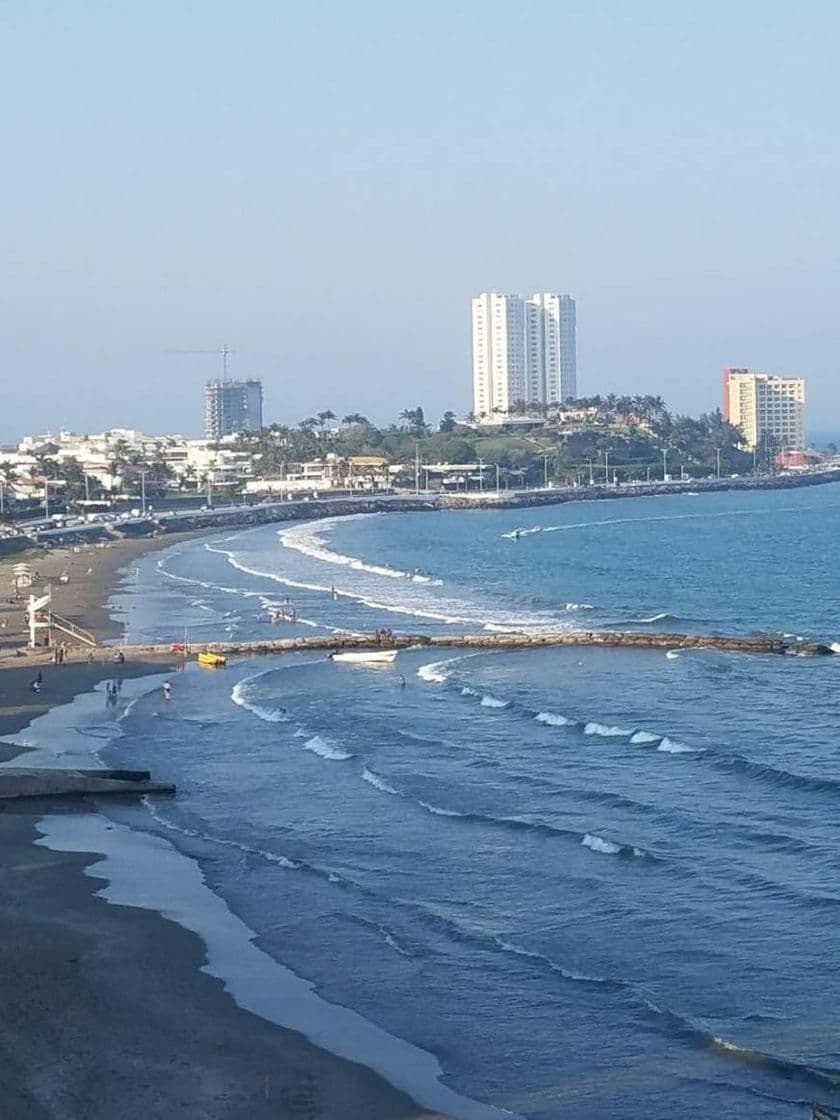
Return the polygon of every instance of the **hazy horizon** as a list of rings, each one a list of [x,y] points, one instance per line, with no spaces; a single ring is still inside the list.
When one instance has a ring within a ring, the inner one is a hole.
[[[840,13],[826,2],[795,9],[779,3],[708,4],[696,12],[661,2],[482,5],[481,16],[434,1],[412,11],[377,2],[305,11],[257,0],[245,5],[151,1],[140,8],[37,3],[4,10],[6,134],[2,198],[7,218],[7,265],[2,283],[6,401],[0,421],[0,441],[59,427],[93,431],[117,426],[200,435],[203,381],[220,373],[219,356],[173,352],[231,346],[230,376],[260,377],[265,385],[266,420],[292,424],[318,410],[359,411],[384,424],[419,403],[430,419],[471,408],[469,299],[481,290],[570,292],[577,298],[579,393],[660,393],[675,411],[697,413],[720,405],[721,368],[728,365],[808,377],[808,430],[840,430],[840,390],[835,375],[838,218],[831,191],[840,163],[833,118],[840,85],[833,58]]]

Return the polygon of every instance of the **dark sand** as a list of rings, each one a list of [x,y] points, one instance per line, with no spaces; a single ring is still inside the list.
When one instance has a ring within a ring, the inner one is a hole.
[[[206,958],[200,938],[152,912],[112,905],[92,896],[98,885],[81,871],[97,857],[53,852],[32,844],[41,812],[73,811],[66,805],[27,803],[25,812],[0,808],[0,1117],[5,1120],[256,1120],[261,1117],[294,1120],[388,1120],[429,1115],[371,1071],[317,1049],[297,1033],[279,1028],[237,1007],[217,980],[199,971]],[[70,650],[71,662],[54,667],[43,654],[22,655],[22,606],[8,604],[8,564],[0,565],[0,619],[5,618],[0,655],[0,736],[16,732],[54,704],[64,703],[118,671],[110,662],[88,664],[84,653]],[[116,631],[103,606],[121,568],[144,550],[173,543],[171,537],[164,542],[129,542],[104,550],[38,557],[34,566],[51,579],[70,567],[71,583],[54,587],[56,610],[104,638]],[[127,677],[166,671],[172,659],[127,664],[118,670]],[[40,667],[44,689],[37,696],[28,687]],[[7,746],[3,758],[20,752]]]

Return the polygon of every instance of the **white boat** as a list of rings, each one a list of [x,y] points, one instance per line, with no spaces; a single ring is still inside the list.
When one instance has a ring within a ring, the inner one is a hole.
[[[349,650],[336,652],[330,655],[332,660],[336,662],[364,664],[390,664],[394,662],[398,651],[394,649],[383,649],[373,651]]]

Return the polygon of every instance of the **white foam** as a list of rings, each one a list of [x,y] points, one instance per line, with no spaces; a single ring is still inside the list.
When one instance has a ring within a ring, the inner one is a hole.
[[[481,706],[490,708],[499,709],[509,707],[509,702],[500,699],[490,694],[486,694],[482,696],[481,702]]]
[[[285,722],[287,718],[284,712],[276,708],[272,709],[252,702],[247,695],[247,685],[265,674],[261,673],[244,679],[236,684],[231,693],[231,701],[255,715],[263,721],[276,723]]]
[[[840,654],[840,643],[836,642],[830,643],[829,648],[832,652],[836,654]]]
[[[680,656],[680,652],[676,650],[667,650],[665,655],[667,659],[678,659]]]
[[[529,959],[537,961],[547,966],[550,970],[559,974],[567,979],[596,984],[608,983],[604,978],[578,972],[565,968],[550,958],[541,953],[530,950],[510,942],[498,936],[493,939],[498,947],[505,952]]]
[[[393,787],[384,779],[370,770],[365,766],[362,771],[362,778],[371,785],[385,793],[396,796],[401,796],[398,790]]]
[[[449,678],[449,673],[444,670],[445,666],[458,659],[450,659],[442,661],[430,663],[420,666],[417,672],[417,676],[423,680],[432,683],[443,683]]]
[[[423,573],[406,571],[383,564],[368,563],[359,558],[339,553],[329,548],[321,535],[336,522],[334,518],[321,520],[316,526],[310,523],[294,526],[280,531],[278,535],[283,546],[300,552],[314,559],[334,565],[341,566],[379,576],[397,579],[409,579],[414,582],[441,585],[442,581]],[[356,514],[341,519],[345,521],[352,519],[364,519],[377,516],[377,514]]]
[[[564,609],[568,611],[578,611],[593,610],[597,609],[594,605],[586,603],[567,602]]]
[[[312,752],[325,759],[331,760],[342,761],[350,759],[353,754],[333,745],[316,735],[307,741],[304,745],[304,749]]]
[[[568,718],[560,714],[547,711],[538,713],[534,718],[538,722],[552,726],[565,726],[573,724],[575,721]]]
[[[675,754],[690,753],[697,753],[696,749],[664,737],[659,744],[657,748],[658,751]]]
[[[662,737],[658,735],[642,730],[637,731],[631,736],[630,741],[633,744],[649,744],[660,741]]]
[[[584,735],[596,735],[606,737],[617,737],[630,736],[633,734],[632,730],[624,729],[619,727],[606,725],[594,721],[586,723],[584,730]]]
[[[205,943],[207,960],[201,970],[221,980],[238,1005],[270,1022],[299,1031],[315,1045],[351,1061],[368,1066],[428,1108],[468,1120],[481,1120],[510,1115],[459,1095],[441,1083],[442,1069],[433,1054],[391,1035],[352,1010],[329,1002],[316,994],[313,984],[272,959],[254,944],[256,936],[207,885],[197,862],[180,854],[165,838],[139,832],[92,813],[51,815],[38,821],[42,837],[35,842],[54,851],[102,854],[106,857],[85,868],[85,875],[105,882],[97,894],[113,904],[153,910],[197,934]]]
[[[587,833],[581,841],[582,845],[587,847],[594,851],[605,854],[617,854],[621,852],[621,846],[596,835],[589,834]]]
[[[419,804],[429,812],[435,815],[446,817],[463,817],[464,814],[454,810],[445,809],[420,800]]]
[[[480,695],[478,691],[474,689],[469,686],[464,686],[461,690],[461,695],[467,697],[476,697]]]

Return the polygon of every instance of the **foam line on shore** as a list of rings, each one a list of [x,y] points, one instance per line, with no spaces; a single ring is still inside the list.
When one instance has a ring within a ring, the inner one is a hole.
[[[165,838],[134,830],[95,814],[49,815],[39,820],[37,844],[54,851],[101,854],[104,858],[85,868],[85,874],[105,883],[96,893],[110,903],[155,911],[203,939],[208,960],[201,970],[220,979],[238,1006],[280,1026],[300,1032],[313,1044],[336,1055],[371,1068],[422,1105],[464,1120],[491,1120],[514,1115],[456,1094],[441,1082],[442,1070],[434,1055],[392,1035],[348,1008],[333,1004],[316,994],[313,984],[271,958],[254,944],[255,934],[207,885],[197,861],[179,853]]]
[[[124,734],[120,724],[137,699],[158,689],[171,673],[163,671],[145,676],[120,680],[117,709],[108,714],[105,706],[104,679],[93,690],[76,694],[70,703],[58,704],[38,715],[21,731],[3,737],[0,742],[26,748],[25,758],[18,757],[0,765],[11,767],[71,769],[75,768],[92,769],[107,768],[100,756],[102,749]]]

